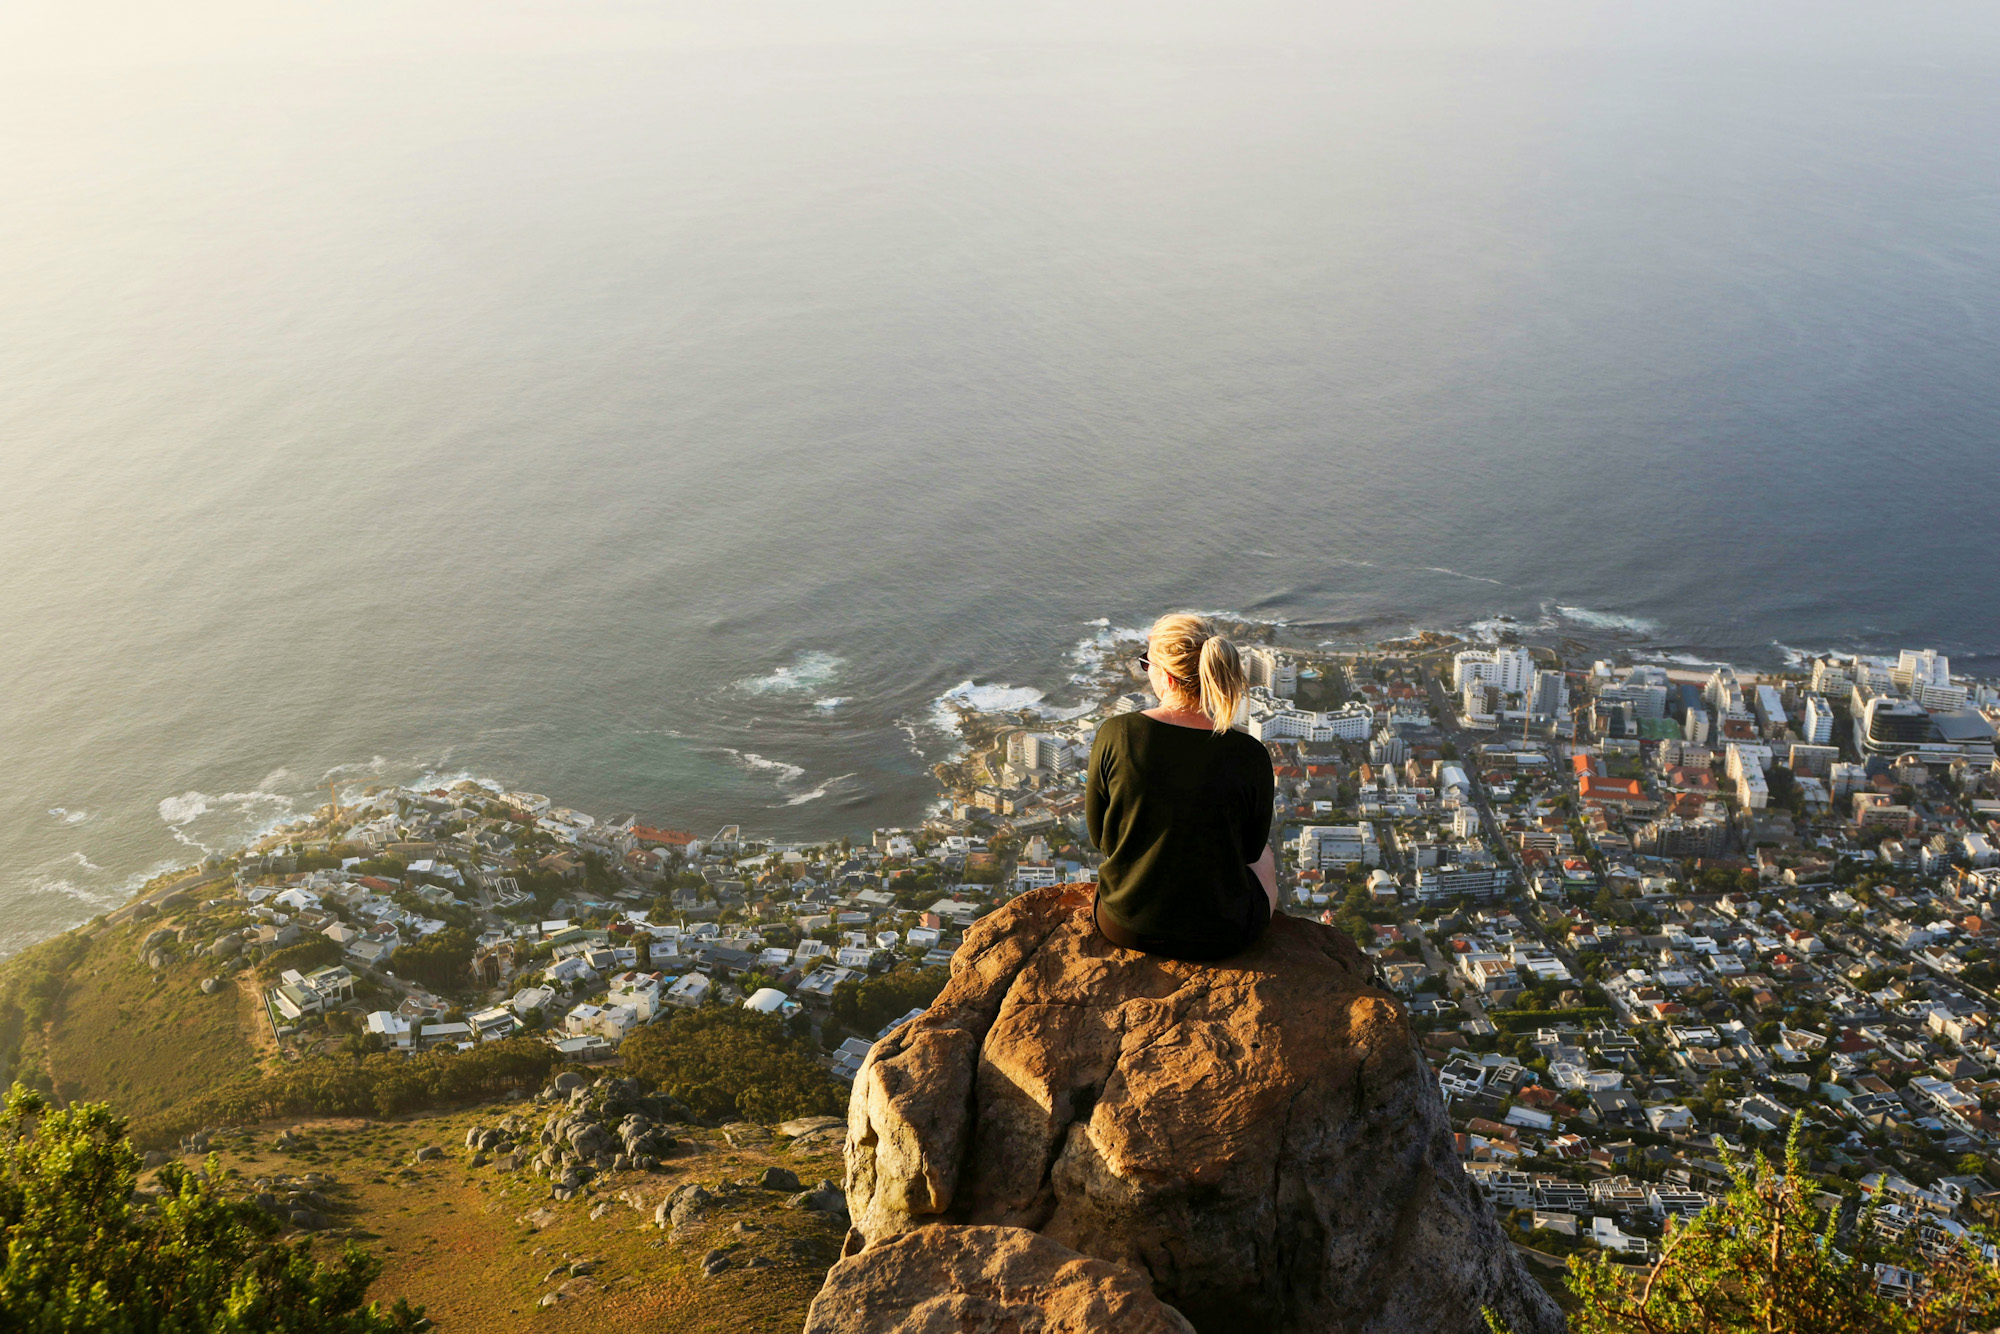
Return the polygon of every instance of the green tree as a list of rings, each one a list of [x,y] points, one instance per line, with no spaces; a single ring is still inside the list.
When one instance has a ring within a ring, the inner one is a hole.
[[[806,1115],[839,1113],[846,1107],[846,1094],[820,1065],[807,1045],[789,1034],[776,1016],[716,1005],[667,1015],[624,1041],[619,1052],[626,1069],[689,1107],[699,1117],[773,1122]]]
[[[1604,1255],[1571,1257],[1567,1284],[1576,1304],[1569,1323],[1572,1334],[1850,1334],[1858,1329],[1890,1334],[1961,1334],[1990,1327],[2000,1315],[2000,1277],[1969,1244],[1941,1261],[1926,1261],[1878,1247],[1866,1223],[1860,1244],[1835,1248],[1838,1211],[1823,1211],[1799,1141],[1802,1119],[1794,1119],[1782,1169],[1759,1154],[1748,1167],[1733,1167],[1734,1185],[1723,1201],[1670,1228],[1652,1271],[1637,1281]],[[1873,1262],[1879,1258],[1920,1270],[1920,1282],[1905,1304],[1879,1292]],[[1489,1311],[1488,1324],[1499,1334],[1507,1327]]]
[[[469,981],[469,966],[477,943],[470,930],[462,927],[449,927],[399,948],[392,959],[393,970],[401,976],[414,979],[436,989],[451,989],[463,986]]]
[[[337,942],[323,935],[315,935],[270,953],[261,963],[258,971],[267,979],[279,978],[284,971],[296,969],[303,974],[324,966],[339,963],[343,957],[343,947]]]
[[[421,1313],[399,1300],[389,1312],[366,1300],[367,1289],[381,1271],[380,1261],[350,1241],[333,1262],[316,1261],[306,1240],[289,1246],[273,1239],[279,1224],[262,1210],[220,1198],[213,1185],[172,1164],[159,1175],[168,1192],[150,1212],[132,1204],[141,1159],[125,1135],[125,1122],[100,1103],[55,1110],[38,1095],[16,1085],[0,1111],[0,1250],[7,1257],[0,1273],[0,1328],[32,1334],[88,1330],[98,1334],[292,1334],[387,1334],[426,1327]]]
[[[831,1001],[832,1018],[851,1031],[871,1035],[915,1008],[930,1006],[949,979],[949,969],[941,966],[911,970],[899,970],[879,976],[840,983],[835,987]]]

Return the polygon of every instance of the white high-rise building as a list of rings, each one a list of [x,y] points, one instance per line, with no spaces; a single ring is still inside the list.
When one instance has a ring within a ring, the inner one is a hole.
[[[1686,741],[1697,744],[1705,744],[1710,740],[1712,722],[1709,710],[1690,707],[1686,712],[1683,724],[1683,736]]]
[[[1895,684],[1906,690],[1919,683],[1934,686],[1947,686],[1951,684],[1949,658],[1932,649],[1919,650],[1901,650],[1896,666],[1889,673]]]
[[[1892,681],[1918,703],[1931,710],[1947,711],[1964,708],[1970,693],[1968,687],[1952,684],[1949,658],[1930,649],[1920,651],[1902,650],[1896,666],[1889,671]]]
[[[1267,646],[1252,646],[1242,650],[1242,659],[1248,684],[1262,686],[1277,698],[1295,698],[1297,691],[1298,671],[1297,666],[1277,650]]]
[[[1531,688],[1534,670],[1532,653],[1524,647],[1509,646],[1494,649],[1462,651],[1454,656],[1454,688],[1461,691],[1473,681],[1494,686],[1504,694],[1524,694]]]
[[[1386,726],[1370,741],[1369,762],[1374,765],[1399,765],[1409,758],[1409,748],[1407,742]]]
[[[1832,741],[1835,721],[1832,707],[1822,695],[1815,693],[1807,695],[1802,722],[1803,742],[1817,747],[1827,745]]]

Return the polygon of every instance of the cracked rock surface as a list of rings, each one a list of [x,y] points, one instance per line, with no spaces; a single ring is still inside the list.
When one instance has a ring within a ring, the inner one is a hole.
[[[1024,1228],[1081,1255],[1134,1269],[1201,1334],[1484,1334],[1481,1307],[1491,1306],[1520,1334],[1553,1334],[1563,1326],[1557,1307],[1526,1273],[1456,1156],[1442,1098],[1396,1000],[1370,985],[1368,961],[1344,935],[1317,923],[1280,915],[1253,949],[1218,966],[1167,961],[1110,946],[1090,925],[1088,887],[1059,886],[1022,895],[969,930],[947,987],[929,1011],[878,1043],[854,1084],[847,1137],[848,1282],[863,1282],[871,1253],[920,1227],[930,1252],[955,1244],[947,1223],[972,1247],[977,1227]]]

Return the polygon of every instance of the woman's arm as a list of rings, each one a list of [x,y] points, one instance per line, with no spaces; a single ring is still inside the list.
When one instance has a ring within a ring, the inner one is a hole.
[[[1262,886],[1271,904],[1271,912],[1276,915],[1278,903],[1278,894],[1275,870],[1275,858],[1273,848],[1267,843],[1257,861],[1251,864],[1251,870]]]

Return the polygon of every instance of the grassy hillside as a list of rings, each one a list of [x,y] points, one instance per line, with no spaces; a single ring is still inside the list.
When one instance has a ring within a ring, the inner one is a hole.
[[[182,945],[175,960],[155,971],[139,957],[139,947],[151,932],[188,926],[203,940],[212,938],[199,909],[167,917],[83,927],[30,949],[0,964],[0,1072],[54,1092],[64,1100],[107,1100],[129,1116],[155,1112],[223,1084],[255,1074],[267,1048],[260,1047],[263,1025],[255,992],[228,979],[217,995],[203,995],[199,983],[219,970],[215,962]]]
[[[220,1137],[214,1150],[235,1183],[252,1190],[259,1177],[316,1172],[330,1177],[328,1214],[337,1226],[314,1242],[331,1253],[345,1235],[383,1256],[387,1265],[370,1296],[423,1303],[441,1331],[593,1331],[607,1328],[666,1329],[689,1334],[793,1334],[838,1252],[845,1225],[822,1213],[786,1207],[787,1193],[745,1184],[720,1211],[673,1237],[652,1223],[653,1206],[682,1183],[754,1182],[769,1165],[789,1168],[806,1184],[842,1175],[838,1146],[795,1154],[784,1139],[733,1147],[722,1130],[675,1130],[690,1141],[657,1172],[619,1172],[594,1183],[594,1193],[570,1202],[552,1201],[547,1181],[529,1171],[471,1166],[463,1142],[468,1126],[492,1124],[511,1110],[538,1122],[547,1108],[521,1102],[387,1120],[352,1118],[307,1120],[290,1127],[301,1146],[287,1153],[272,1148],[278,1127]],[[710,1278],[702,1261],[717,1249],[727,1249],[732,1265]],[[416,1164],[415,1151],[431,1144],[447,1150],[444,1159]],[[579,1259],[591,1272],[577,1277],[566,1272]]]

